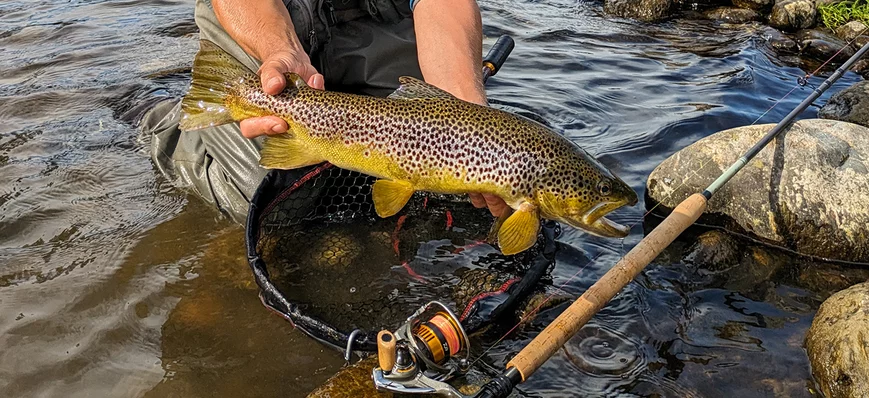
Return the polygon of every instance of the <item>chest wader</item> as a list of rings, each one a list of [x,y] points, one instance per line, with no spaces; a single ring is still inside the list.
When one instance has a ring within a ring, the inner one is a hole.
[[[324,75],[326,87],[330,90],[381,96],[386,96],[398,87],[398,77],[405,75],[421,78],[417,57],[413,22],[408,2],[404,0],[283,0],[289,11],[297,34],[314,67]],[[163,101],[146,114],[141,121],[142,134],[150,139],[151,156],[157,169],[178,187],[190,189],[238,222],[243,222],[247,214],[251,197],[267,172],[258,165],[262,138],[250,140],[242,136],[237,123],[182,133],[178,127],[181,115],[179,101]],[[195,21],[200,30],[200,38],[212,41],[252,70],[258,70],[260,62],[244,52],[219,23],[209,0],[196,0]]]

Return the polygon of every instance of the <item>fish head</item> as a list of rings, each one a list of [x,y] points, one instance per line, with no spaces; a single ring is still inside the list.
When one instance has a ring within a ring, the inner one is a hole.
[[[624,206],[635,206],[638,202],[638,196],[632,188],[612,173],[595,159],[580,148],[576,147],[575,156],[571,156],[565,161],[555,162],[542,173],[538,182],[536,196],[541,208],[541,215],[545,218],[555,220],[586,231],[595,235],[606,237],[624,237],[629,234],[630,228],[607,219],[605,215]]]

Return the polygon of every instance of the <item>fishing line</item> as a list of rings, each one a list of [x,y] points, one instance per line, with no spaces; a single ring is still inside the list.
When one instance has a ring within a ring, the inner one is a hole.
[[[862,30],[855,38],[848,42],[813,71],[797,78],[797,82],[792,89],[776,101],[750,124],[742,127],[752,126],[756,124],[765,116],[791,95],[796,90],[807,85],[810,78],[816,76],[824,67],[835,59],[846,48],[855,42],[857,37],[869,30],[869,27]],[[529,319],[537,315],[539,310],[548,302],[555,297],[555,293],[551,293],[537,306],[524,316],[512,327],[492,344],[471,363],[476,364],[490,351],[522,324]],[[691,175],[688,176],[668,194],[666,198],[668,199],[694,177],[700,178],[698,172],[704,169],[708,165],[713,162],[713,159],[709,159],[700,166],[691,170]],[[573,275],[557,288],[562,291],[574,279],[585,269],[595,262],[604,253],[600,253],[577,270]],[[631,230],[640,223],[657,208],[662,205],[662,201],[658,201],[652,208],[647,211],[637,220],[628,227]],[[621,260],[626,255],[625,240],[627,237],[621,238]]]

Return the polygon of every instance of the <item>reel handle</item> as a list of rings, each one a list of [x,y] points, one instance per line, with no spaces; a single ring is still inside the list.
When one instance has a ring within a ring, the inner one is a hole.
[[[382,370],[387,373],[391,372],[396,362],[396,338],[393,333],[387,330],[381,330],[377,336],[377,352],[379,365]]]

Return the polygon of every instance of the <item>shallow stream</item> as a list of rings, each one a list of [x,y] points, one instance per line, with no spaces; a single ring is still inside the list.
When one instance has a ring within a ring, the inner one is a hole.
[[[243,229],[157,176],[138,133],[120,115],[158,90],[180,97],[186,87],[197,38],[192,0],[71,1],[5,0],[0,7],[0,396],[302,396],[339,370],[344,359],[296,331],[261,306],[243,254]],[[752,123],[794,87],[801,70],[784,66],[768,55],[761,24],[723,26],[707,21],[676,21],[650,25],[603,16],[599,2],[574,1],[481,0],[487,47],[501,34],[513,35],[517,47],[500,74],[488,84],[491,100],[536,113],[592,153],[640,193],[651,170],[665,158],[693,141],[723,129]],[[792,284],[786,279],[769,281],[762,294],[748,294],[736,287],[704,282],[702,275],[675,258],[653,264],[521,389],[535,396],[812,396],[812,381],[802,339],[822,296]],[[567,229],[560,239],[585,254],[561,260],[552,275],[559,285],[583,268],[565,289],[579,295],[644,234],[641,224],[624,241],[598,239]],[[555,316],[549,312],[489,353],[488,362],[499,365]],[[760,119],[759,123],[775,123],[810,92],[804,86]],[[634,223],[644,213],[642,205],[618,213],[617,222]],[[861,79],[850,72],[829,91],[835,92]],[[802,117],[815,117],[818,108],[812,106]]]

